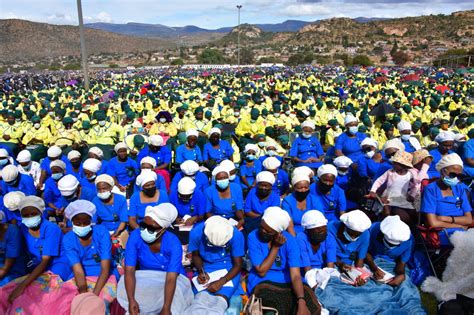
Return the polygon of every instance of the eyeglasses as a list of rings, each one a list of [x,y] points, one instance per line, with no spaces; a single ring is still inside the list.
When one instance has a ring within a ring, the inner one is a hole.
[[[149,231],[150,233],[154,233],[162,229],[160,228],[162,227],[157,227],[151,226],[143,222],[142,221],[139,225],[141,230],[145,230],[145,229]]]
[[[459,178],[461,175],[462,174],[458,174],[456,173],[453,172],[446,174],[446,176],[453,179],[455,178]]]

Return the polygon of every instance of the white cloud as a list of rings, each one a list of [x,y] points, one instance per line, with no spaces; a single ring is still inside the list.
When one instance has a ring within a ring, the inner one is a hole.
[[[324,5],[318,4],[293,4],[282,8],[281,10],[277,11],[280,15],[291,16],[289,17],[308,16],[319,16],[328,14],[332,12],[330,8]]]
[[[84,17],[85,24],[86,23],[97,22],[112,23],[113,21],[111,14],[110,14],[106,12],[101,12],[94,16],[90,16]]]

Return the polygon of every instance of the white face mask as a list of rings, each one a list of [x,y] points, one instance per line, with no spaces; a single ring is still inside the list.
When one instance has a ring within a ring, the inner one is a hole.
[[[39,129],[41,126],[41,124],[39,123],[35,123],[34,126],[35,129]]]
[[[101,121],[98,122],[99,126],[105,126],[106,122],[105,120]]]
[[[375,152],[376,151],[368,151],[370,152],[366,152],[364,155],[368,158],[372,158],[374,156]]]
[[[401,139],[404,141],[408,141],[410,139],[411,135],[407,134],[409,135],[406,134],[402,134],[404,135],[401,135]]]
[[[158,120],[162,123],[164,123],[168,120],[167,119],[163,117]]]

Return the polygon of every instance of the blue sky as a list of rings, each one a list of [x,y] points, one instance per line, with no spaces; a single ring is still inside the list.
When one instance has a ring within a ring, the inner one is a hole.
[[[239,1],[223,0],[157,0],[83,0],[83,11],[85,22],[102,22],[117,23],[136,22],[168,25],[173,26],[195,25],[206,28],[216,28],[237,25],[237,4],[243,5],[241,16],[241,23],[276,23],[291,19],[310,21],[334,17],[382,17],[386,18],[438,14],[449,14],[455,11],[474,9],[474,0],[468,0],[243,0]],[[76,0],[0,0],[0,19],[16,18],[55,24],[77,24]]]

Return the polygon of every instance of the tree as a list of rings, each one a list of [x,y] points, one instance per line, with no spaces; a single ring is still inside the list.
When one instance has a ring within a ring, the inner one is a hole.
[[[255,60],[255,56],[253,50],[252,50],[249,48],[243,48],[245,49],[241,49],[240,58],[241,65],[242,64],[253,64]]]
[[[113,64],[109,64],[109,68],[117,68],[120,66],[117,64],[111,63]]]
[[[395,64],[400,66],[406,64],[410,59],[409,55],[404,52],[400,51],[396,51],[392,56],[392,60],[393,60]]]
[[[198,57],[198,62],[202,64],[222,64],[226,62],[226,61],[222,52],[216,49],[205,48],[202,52]]]
[[[394,40],[394,44],[390,52],[390,55],[393,56],[398,50],[398,44],[396,40]]]
[[[171,61],[171,65],[175,65],[180,66],[184,64],[184,61],[180,58],[176,59],[175,59]]]
[[[381,62],[387,62],[388,60],[387,56],[383,56],[381,59]]]
[[[358,55],[353,58],[352,63],[354,65],[369,66],[373,65],[373,63],[367,55]]]

